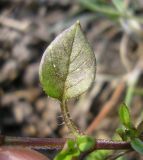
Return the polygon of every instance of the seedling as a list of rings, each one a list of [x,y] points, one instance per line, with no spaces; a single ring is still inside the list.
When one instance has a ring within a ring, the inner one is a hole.
[[[48,95],[49,96],[55,98],[60,101],[61,106],[61,110],[66,124],[75,136],[76,135],[80,134],[80,132],[77,128],[72,121],[68,112],[67,103],[68,100],[72,98],[80,96],[83,93],[90,87],[94,80],[95,76],[95,58],[94,53],[82,31],[79,21],[78,21],[68,29],[61,33],[48,47],[44,53],[40,64],[39,74],[41,83],[44,90]]]
[[[2,145],[0,149],[0,159],[2,159],[5,152],[9,153],[10,160],[15,160],[24,154],[31,154],[29,159],[34,160],[35,153],[31,151],[24,150],[19,152],[15,146],[28,147],[34,149],[59,149],[63,151],[59,152],[53,160],[64,160],[81,159],[86,158],[91,160],[96,158],[101,159],[105,158],[105,154],[100,158],[99,154],[100,155],[107,152],[101,151],[93,152],[98,149],[115,150],[127,150],[131,151],[134,150],[143,155],[143,144],[142,140],[143,126],[143,121],[136,128],[132,122],[128,107],[124,104],[121,105],[119,111],[119,115],[122,126],[116,130],[120,136],[123,141],[117,141],[99,140],[92,137],[84,134],[74,123],[71,118],[68,109],[67,103],[69,99],[78,97],[89,89],[94,81],[95,80],[96,62],[94,53],[85,36],[81,28],[79,21],[78,21],[66,30],[61,33],[48,47],[44,53],[41,61],[39,71],[40,81],[44,91],[49,96],[59,101],[61,109],[62,114],[66,125],[74,136],[70,139],[56,138],[47,138],[43,139],[39,138],[19,138],[4,136],[0,136],[0,145]],[[15,153],[19,153],[13,158],[13,154],[8,146],[13,146],[13,148]],[[39,160],[46,159],[44,156],[39,155]],[[4,145],[7,146],[4,151],[3,146]],[[90,152],[93,155],[89,155]]]

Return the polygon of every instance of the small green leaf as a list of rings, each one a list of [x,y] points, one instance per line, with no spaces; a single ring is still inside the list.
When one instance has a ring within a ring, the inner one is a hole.
[[[105,160],[111,153],[111,151],[109,150],[97,150],[93,152],[88,155],[85,160]]]
[[[112,0],[112,2],[117,9],[118,11],[122,13],[126,11],[125,1],[123,0]]]
[[[136,138],[131,141],[131,145],[133,149],[141,154],[143,154],[143,142],[138,138]]]
[[[61,33],[48,47],[44,53],[40,64],[39,74],[41,83],[43,88],[48,95],[54,98],[56,98],[60,100],[60,101],[79,96],[89,88],[94,80],[95,76],[95,57],[94,53],[87,40],[82,30],[79,22],[76,22],[76,23],[66,30]]]
[[[119,110],[119,115],[121,123],[126,127],[130,129],[131,128],[132,128],[131,118],[128,107],[124,104],[121,104]]]
[[[54,159],[55,160],[61,160],[65,158],[68,160],[72,160],[71,159],[70,157],[67,157],[67,152],[66,151],[62,151],[56,155]]]
[[[55,160],[72,160],[73,157],[78,157],[80,154],[80,152],[74,140],[70,139],[72,140],[68,140],[66,143],[67,147],[66,145],[66,149],[65,147],[60,153],[58,153],[54,159]]]
[[[92,148],[95,144],[95,139],[92,138],[92,137],[85,135],[77,137],[77,144],[81,152],[87,151],[88,150]]]
[[[122,139],[124,141],[126,141],[128,137],[127,136],[125,128],[121,127],[123,128],[117,128],[116,131]]]
[[[75,149],[76,145],[75,147],[75,141],[71,139],[72,140],[68,139],[70,140],[66,140],[68,141],[66,142],[68,147],[68,150],[72,150]]]

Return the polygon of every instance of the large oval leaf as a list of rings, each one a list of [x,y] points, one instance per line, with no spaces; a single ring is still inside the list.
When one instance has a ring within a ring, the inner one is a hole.
[[[84,92],[90,87],[92,82],[94,81],[95,75],[95,56],[93,51],[83,33],[80,26],[79,22],[76,22],[76,23],[66,30],[59,35],[48,47],[44,53],[40,64],[39,74],[40,76],[40,80],[44,90],[51,97],[59,99],[60,101],[64,99],[64,100],[81,95]]]

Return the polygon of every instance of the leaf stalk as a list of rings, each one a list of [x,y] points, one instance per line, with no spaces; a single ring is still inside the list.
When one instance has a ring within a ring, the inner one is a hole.
[[[61,109],[64,120],[65,123],[68,128],[76,138],[78,136],[80,135],[84,135],[83,134],[78,128],[73,121],[71,117],[67,106],[67,103],[64,99],[61,104]]]

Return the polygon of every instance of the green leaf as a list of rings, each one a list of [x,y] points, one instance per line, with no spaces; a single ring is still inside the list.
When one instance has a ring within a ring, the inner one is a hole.
[[[77,144],[81,152],[87,151],[88,150],[92,148],[95,144],[95,139],[92,138],[92,137],[85,135],[77,137]]]
[[[68,147],[68,150],[73,150],[76,146],[75,145],[75,141],[71,139],[72,140],[68,139],[70,140],[66,140],[68,141],[66,142]]]
[[[122,139],[124,141],[126,141],[128,137],[127,136],[126,131],[124,127],[120,128],[117,128],[116,131]]]
[[[136,138],[131,141],[131,145],[133,149],[141,154],[143,154],[143,142],[138,138]]]
[[[96,151],[95,151],[91,153],[87,156],[85,160],[105,160],[109,155],[110,153],[111,155],[111,151],[109,150],[98,150]]]
[[[122,13],[126,11],[125,1],[123,0],[112,0],[112,2],[117,9],[118,11]]]
[[[131,118],[128,107],[124,104],[121,104],[119,110],[119,115],[121,123],[127,128],[130,128],[128,129],[132,128]]]
[[[54,159],[55,160],[72,160],[73,157],[78,157],[80,154],[80,152],[74,140],[68,140],[66,143],[67,147],[66,145],[66,150],[65,148],[59,153],[58,153]]]
[[[95,76],[95,64],[96,62],[94,53],[87,40],[82,30],[79,22],[77,21],[76,23],[66,30],[64,31],[58,36],[56,38],[48,47],[44,53],[40,64],[39,74],[41,83],[43,88],[48,95],[54,98],[56,98],[60,100],[60,101],[79,96],[89,88],[94,80]]]

